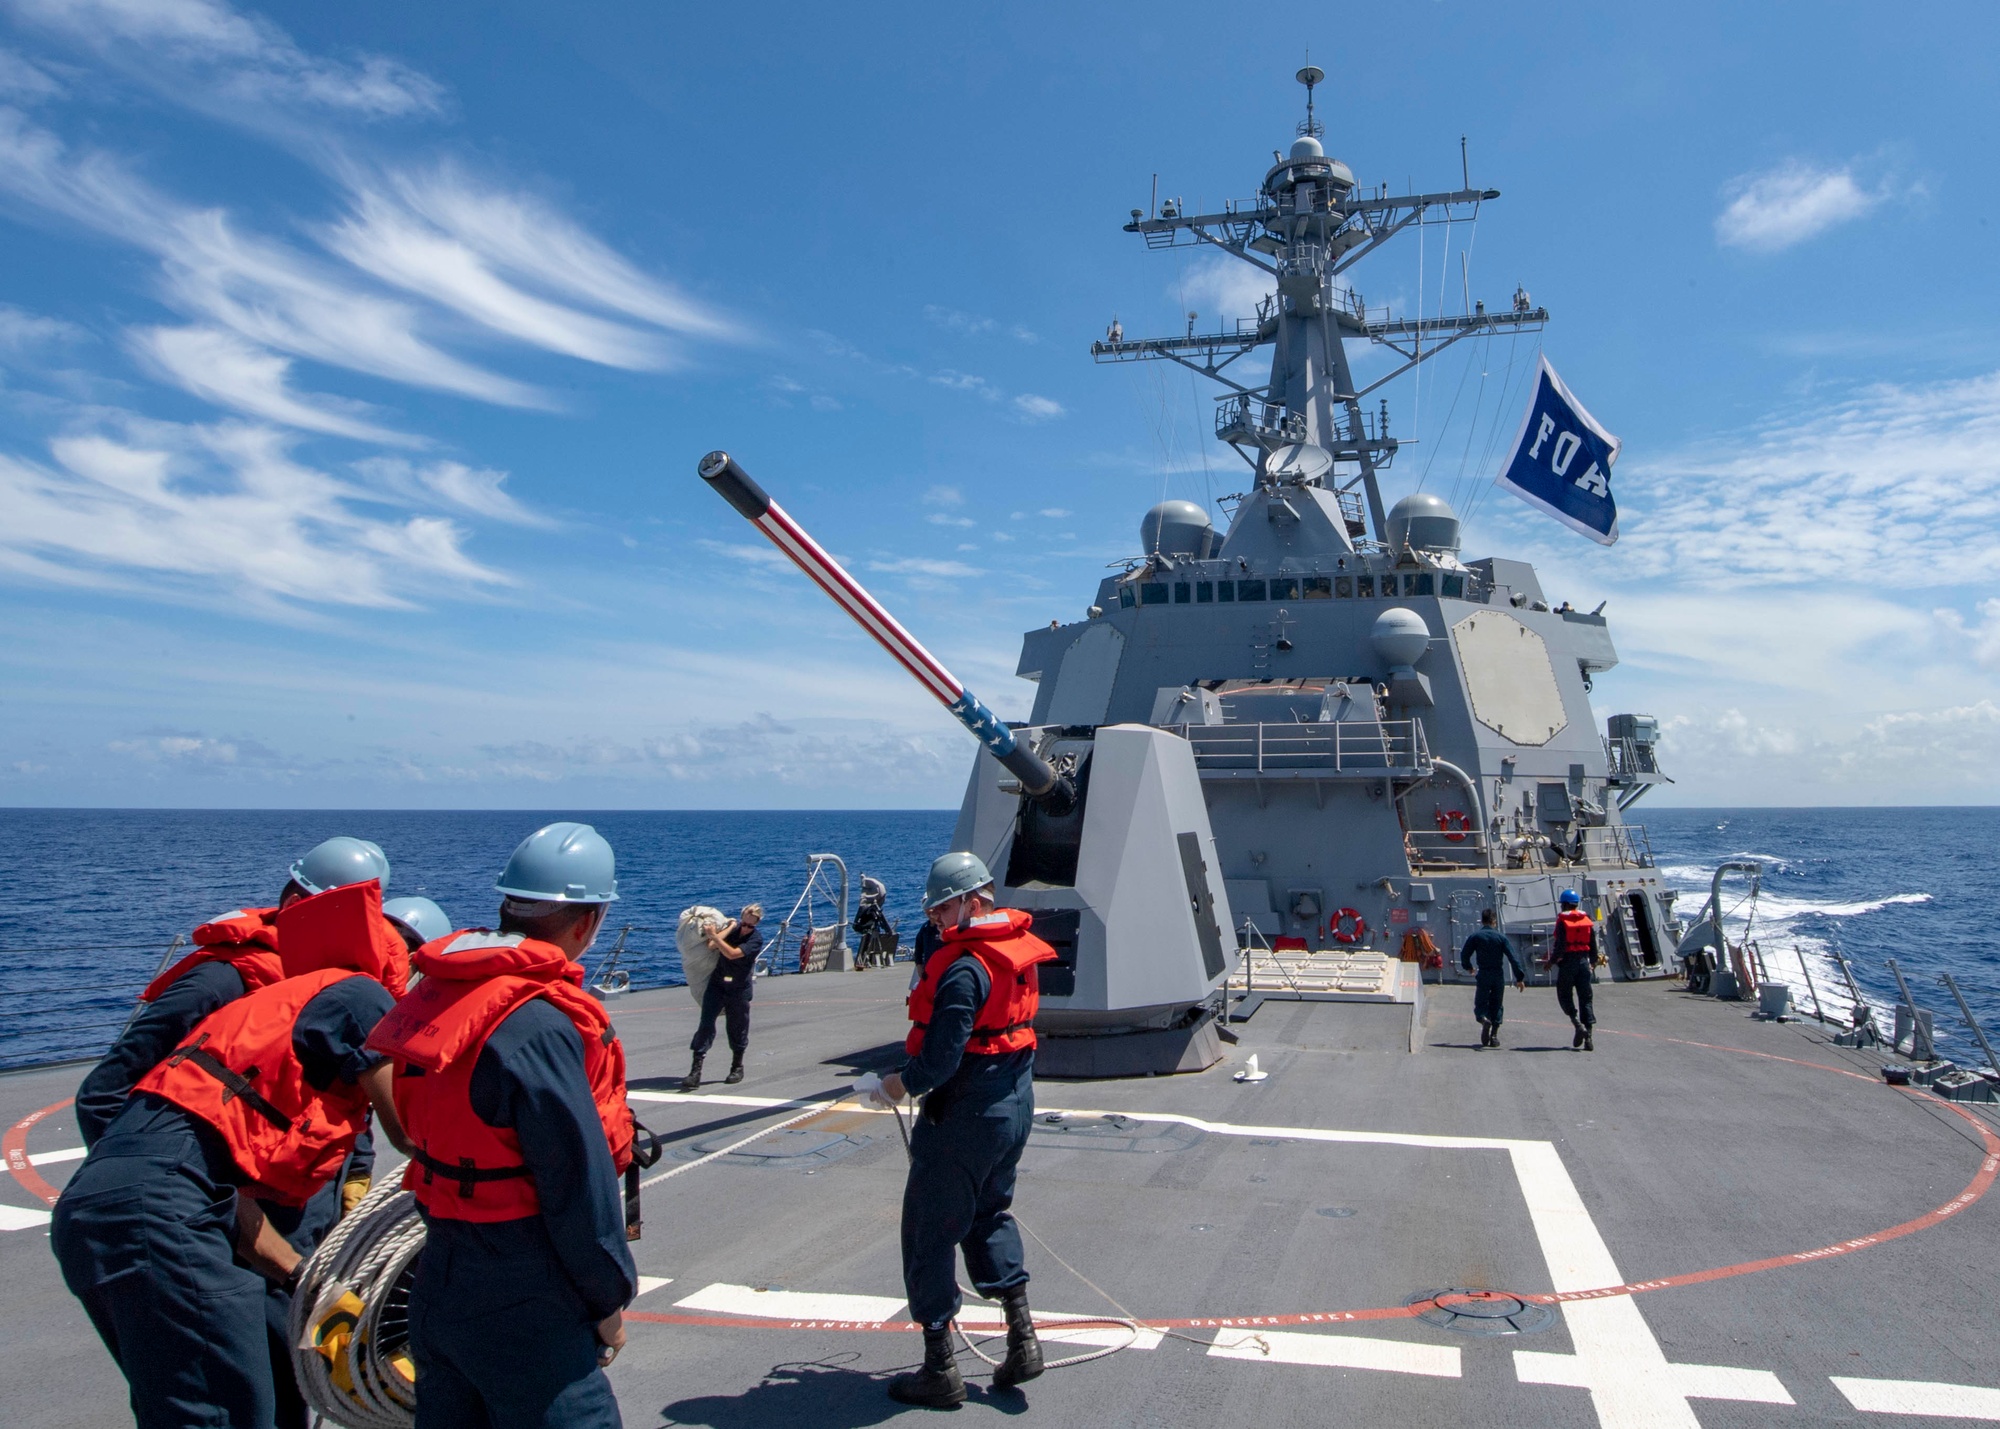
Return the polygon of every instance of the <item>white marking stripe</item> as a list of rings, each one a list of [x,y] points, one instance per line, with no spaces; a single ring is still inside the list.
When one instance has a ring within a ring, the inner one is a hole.
[[[30,1209],[0,1204],[0,1232],[43,1227],[49,1224],[52,1213],[46,1209]]]
[[[635,1296],[643,1296],[651,1291],[672,1283],[673,1278],[643,1275],[639,1275]]]
[[[82,1160],[87,1154],[87,1148],[79,1146],[52,1151],[32,1154],[27,1158],[32,1166],[40,1166]]]
[[[1764,1371],[1689,1364],[1667,1364],[1649,1366],[1635,1364],[1618,1372],[1646,1374],[1658,1382],[1647,1390],[1655,1395],[1718,1399],[1789,1405],[1795,1402],[1774,1374]],[[1598,1385],[1581,1356],[1537,1351],[1515,1351],[1516,1376],[1522,1383],[1596,1389]]]
[[[901,1297],[836,1294],[818,1294],[778,1290],[759,1290],[748,1286],[719,1283],[708,1286],[676,1302],[676,1308],[763,1318],[876,1322],[897,1317],[906,1305]]]
[[[897,1297],[767,1290],[718,1282],[677,1301],[675,1308],[771,1319],[872,1323],[906,1318],[906,1301]],[[1141,1330],[1135,1341],[1131,1330],[1071,1314],[1036,1312],[1035,1319],[1042,1338],[1059,1343],[1155,1349],[1164,1337],[1160,1331]],[[958,1320],[967,1333],[982,1334],[1003,1329],[1005,1320],[997,1307],[967,1301]],[[1068,1322],[1082,1320],[1078,1329],[1063,1328]]]
[[[1832,1383],[1857,1410],[1868,1412],[1982,1420],[2000,1422],[2000,1389],[1933,1382],[1832,1377]]]
[[[1212,1358],[1371,1370],[1458,1379],[1462,1374],[1460,1349],[1357,1336],[1273,1331],[1250,1332],[1223,1330],[1206,1352]]]

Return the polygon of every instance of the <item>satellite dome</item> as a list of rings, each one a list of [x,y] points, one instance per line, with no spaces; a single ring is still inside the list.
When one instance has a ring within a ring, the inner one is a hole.
[[[1382,612],[1374,622],[1370,639],[1375,652],[1391,668],[1414,666],[1427,650],[1431,638],[1428,626],[1421,616],[1409,608],[1397,607]]]
[[[1443,499],[1429,493],[1417,492],[1404,497],[1395,504],[1388,516],[1388,543],[1393,552],[1407,547],[1414,550],[1443,553],[1456,553],[1460,547],[1460,523],[1454,511]]]
[[[1317,138],[1310,135],[1304,135],[1295,140],[1291,147],[1289,158],[1295,161],[1310,158],[1320,158],[1324,156],[1323,146]]]
[[[1214,534],[1212,523],[1201,506],[1187,500],[1169,500],[1152,507],[1141,522],[1142,545],[1145,552],[1199,559],[1208,556]]]

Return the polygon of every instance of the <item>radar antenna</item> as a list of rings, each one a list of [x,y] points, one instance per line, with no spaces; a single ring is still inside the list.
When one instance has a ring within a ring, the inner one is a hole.
[[[1314,110],[1314,92],[1316,85],[1325,79],[1325,72],[1318,67],[1308,64],[1297,71],[1295,78],[1308,89],[1307,114],[1305,120],[1296,126],[1296,133],[1300,136],[1324,138],[1324,126],[1316,121]]]
[[[1185,331],[1157,339],[1127,335],[1119,324],[1091,347],[1098,363],[1168,359],[1229,389],[1218,401],[1214,435],[1235,447],[1265,486],[1287,483],[1332,487],[1341,499],[1350,538],[1371,531],[1378,548],[1386,550],[1389,532],[1378,477],[1403,443],[1388,430],[1387,414],[1366,411],[1363,399],[1471,335],[1537,332],[1549,317],[1522,289],[1507,310],[1476,301],[1465,313],[1398,313],[1368,305],[1345,274],[1415,225],[1473,218],[1499,191],[1471,185],[1464,148],[1459,190],[1391,194],[1386,186],[1361,188],[1348,166],[1324,151],[1315,100],[1326,72],[1308,63],[1295,76],[1308,90],[1307,114],[1289,154],[1276,154],[1256,197],[1195,214],[1177,202],[1133,215],[1124,228],[1155,250],[1188,245],[1214,247],[1257,269],[1276,291],[1252,317],[1226,321],[1213,332],[1197,331],[1192,313]],[[1358,340],[1389,349],[1395,365],[1364,383],[1356,379],[1345,348]],[[1264,346],[1275,349],[1267,381],[1229,371],[1231,364]]]

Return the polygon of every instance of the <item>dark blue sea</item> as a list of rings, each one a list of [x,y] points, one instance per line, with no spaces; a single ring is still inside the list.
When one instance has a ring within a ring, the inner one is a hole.
[[[639,986],[680,980],[672,933],[680,909],[703,902],[734,912],[745,900],[763,901],[772,924],[786,915],[803,887],[808,852],[834,852],[845,858],[856,886],[865,872],[889,885],[891,914],[907,940],[913,933],[922,874],[950,839],[952,812],[291,812],[0,810],[0,1068],[96,1054],[113,1037],[174,936],[233,906],[274,903],[290,861],[322,838],[347,833],[377,840],[392,859],[391,893],[431,896],[462,926],[489,923],[495,908],[494,879],[517,840],[552,818],[578,818],[595,824],[616,847],[622,897],[591,961],[601,960],[621,925],[633,925],[626,962]],[[1993,1039],[2000,1040],[2000,809],[1635,810],[1688,918],[1695,916],[1718,860],[1754,856],[1767,868],[1755,908],[1729,895],[1735,937],[1748,917],[1771,976],[1794,982],[1798,1001],[1806,1003],[1802,960],[1823,1000],[1845,1004],[1831,950],[1848,955],[1868,1000],[1887,1008],[1898,996],[1884,960],[1898,958],[1917,1002],[1934,1010],[1942,1054],[1977,1061],[1938,973],[1952,971]],[[821,902],[814,921],[832,921]]]

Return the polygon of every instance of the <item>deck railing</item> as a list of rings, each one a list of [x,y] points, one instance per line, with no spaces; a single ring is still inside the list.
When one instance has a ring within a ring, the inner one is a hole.
[[[1273,723],[1173,726],[1192,745],[1197,768],[1204,778],[1355,778],[1393,774],[1415,777],[1428,775],[1433,765],[1420,720],[1396,721],[1347,721],[1327,723]]]

